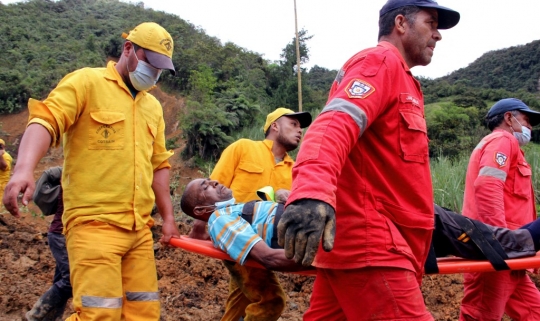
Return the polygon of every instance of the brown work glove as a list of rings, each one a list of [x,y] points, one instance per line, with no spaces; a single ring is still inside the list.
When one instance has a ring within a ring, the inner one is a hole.
[[[287,206],[278,224],[278,244],[285,249],[285,254],[288,259],[294,259],[295,262],[304,266],[310,266],[313,261],[319,245],[322,235],[323,241],[323,249],[328,252],[332,250],[334,242],[335,232],[335,210],[329,205],[322,201],[311,199],[300,199]]]

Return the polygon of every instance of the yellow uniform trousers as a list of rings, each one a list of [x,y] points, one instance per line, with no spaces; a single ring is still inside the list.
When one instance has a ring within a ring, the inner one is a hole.
[[[280,285],[275,273],[269,270],[244,266],[230,261],[224,261],[225,267],[229,270],[231,278],[229,284],[229,296],[227,300],[225,312],[221,320],[224,321],[238,321],[243,316],[245,321],[273,321],[278,320],[286,304],[286,295]]]
[[[107,223],[96,221],[88,221],[75,226],[68,230],[66,234],[66,243],[70,264],[71,282],[73,286],[73,304],[76,312],[66,320],[112,320],[158,321],[160,316],[160,308],[156,268],[154,259],[152,234],[149,225],[138,231],[126,230]]]

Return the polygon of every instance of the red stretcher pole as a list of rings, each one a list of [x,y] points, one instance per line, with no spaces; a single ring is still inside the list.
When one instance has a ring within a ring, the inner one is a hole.
[[[450,274],[474,272],[493,272],[495,270],[489,261],[469,260],[455,257],[437,258],[439,274]],[[207,240],[203,240],[193,239],[186,236],[182,236],[179,238],[171,238],[170,244],[175,247],[191,252],[217,259],[234,261],[231,257],[224,252],[214,247],[211,241]],[[514,259],[509,259],[505,261],[512,270],[521,270],[535,268],[540,268],[540,253],[537,253],[536,256]],[[316,269],[296,272],[286,272],[312,276],[316,275]],[[261,265],[253,260],[248,259],[244,265],[260,268],[265,268]]]

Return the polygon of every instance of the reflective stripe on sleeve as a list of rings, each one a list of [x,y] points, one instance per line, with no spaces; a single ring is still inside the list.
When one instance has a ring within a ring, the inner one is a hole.
[[[503,170],[492,167],[484,166],[486,167],[481,168],[479,172],[478,176],[488,176],[493,177],[499,179],[504,182],[506,181],[507,173]]]
[[[482,141],[479,142],[474,149],[477,150],[475,149],[480,149],[484,146],[486,142],[482,140]]]
[[[89,296],[82,296],[81,298],[83,307],[98,308],[102,308],[117,309],[122,307],[122,297],[114,298],[105,297]]]
[[[157,292],[126,292],[126,297],[127,301],[158,301],[159,299],[159,293]]]
[[[321,112],[321,114],[325,112],[332,111],[338,111],[343,112],[349,115],[355,122],[360,129],[359,137],[362,135],[367,126],[368,121],[365,112],[356,105],[346,100],[339,98],[335,98],[327,104]]]

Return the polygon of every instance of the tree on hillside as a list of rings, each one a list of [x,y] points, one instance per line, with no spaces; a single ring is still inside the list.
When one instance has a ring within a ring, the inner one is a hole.
[[[491,51],[486,53],[472,63],[466,68],[462,68],[440,79],[449,81],[451,83],[465,79],[469,81],[470,87],[498,89],[503,89],[513,92],[517,91],[521,89],[531,93],[538,93],[538,81],[540,77],[540,40],[535,40],[525,45],[521,45],[499,50]]]
[[[232,142],[232,138],[226,134],[226,128],[233,125],[232,121],[227,117],[227,113],[212,103],[208,102],[202,103],[188,99],[184,113],[181,120],[182,135],[186,142],[186,146],[182,152],[182,158],[187,159],[194,157],[205,160],[217,159],[223,148]]]
[[[303,77],[305,74],[305,69],[297,70],[296,41],[296,37],[293,37],[291,41],[284,47],[280,56],[282,58],[278,62],[269,69],[269,89],[272,100],[273,108],[281,106],[287,107],[298,111],[298,89],[297,72],[301,72]],[[302,65],[309,61],[309,49],[306,42],[314,36],[309,36],[306,30],[303,29],[298,32],[300,59]],[[305,86],[302,86],[302,95],[304,100],[309,100],[309,93]]]
[[[329,90],[337,74],[337,70],[330,70],[326,68],[315,65],[309,71],[307,75],[305,83],[313,90],[330,91]]]
[[[221,149],[233,140],[226,134],[234,123],[227,117],[227,113],[215,104],[214,95],[214,90],[217,85],[217,79],[214,75],[210,67],[206,65],[200,65],[198,69],[191,72],[190,82],[190,94],[186,102],[186,108],[181,118],[181,127],[183,132],[183,136],[186,141],[186,146],[181,155],[186,159],[196,156],[202,159],[207,159],[216,158],[219,154]]]
[[[281,59],[280,64],[284,69],[285,73],[294,75],[298,72],[297,67],[296,41],[296,37],[293,37],[292,41],[285,46],[280,55]],[[298,33],[299,45],[300,61],[301,65],[309,62],[309,49],[306,42],[313,38],[313,35],[308,35],[308,31],[301,29]]]
[[[3,68],[0,68],[0,113],[11,113],[20,111],[21,107],[26,104],[30,95],[30,90],[21,81],[21,76],[17,70],[11,70]]]
[[[472,106],[464,108],[452,104],[446,103],[441,106],[441,108],[429,113],[427,117],[427,123],[429,142],[429,148],[430,156],[447,156],[451,158],[455,158],[464,153],[470,153],[474,147],[487,132],[482,125],[482,117],[478,107]]]
[[[284,47],[280,56],[282,59],[268,67],[268,91],[271,97],[271,104],[273,108],[283,106],[297,110],[298,108],[298,84],[297,73],[302,72],[302,85],[303,109],[311,112],[315,114],[323,107],[326,101],[328,92],[337,72],[316,66],[312,68],[308,73],[304,67],[297,71],[296,40],[294,36],[291,41]],[[301,64],[309,63],[309,49],[306,43],[314,36],[308,35],[308,31],[303,29],[298,32],[300,58]]]
[[[310,111],[314,116],[317,115],[324,106],[328,98],[328,93],[337,74],[337,70],[332,70],[314,65],[305,76],[305,83],[310,92],[309,100],[304,102],[305,110]]]

